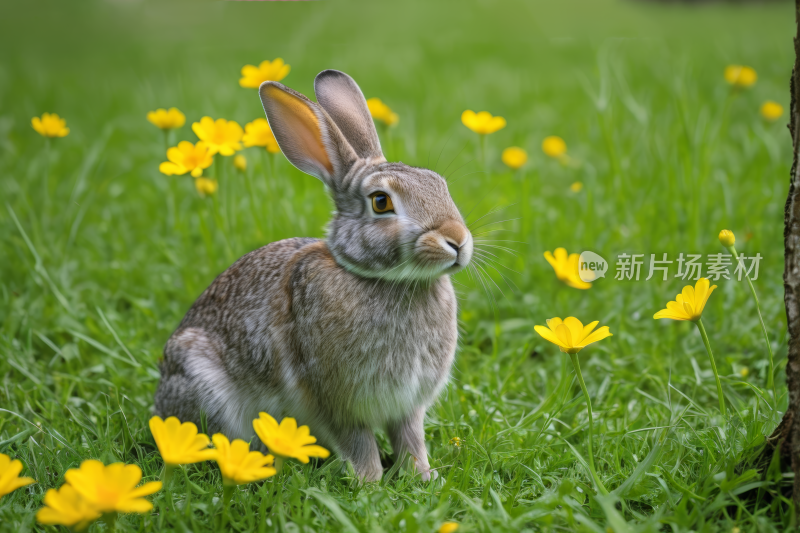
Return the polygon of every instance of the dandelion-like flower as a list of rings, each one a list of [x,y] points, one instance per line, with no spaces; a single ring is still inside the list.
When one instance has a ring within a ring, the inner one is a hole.
[[[163,130],[174,129],[182,127],[185,123],[185,115],[175,107],[173,107],[168,110],[161,108],[147,113],[147,120],[157,127]]]
[[[715,378],[719,404],[721,413],[725,417],[726,410],[724,400],[724,395],[708,337],[701,317],[705,306],[716,285],[712,286],[707,278],[700,278],[693,287],[689,285],[684,287],[681,293],[676,296],[676,300],[667,303],[667,308],[655,313],[654,319],[666,318],[679,321],[690,321],[694,322],[700,333],[708,354],[713,373]],[[720,240],[727,237],[720,233]]]
[[[676,300],[667,303],[667,308],[660,311],[654,315],[654,319],[666,318],[681,321],[698,321],[701,317],[705,306],[711,294],[717,287],[716,285],[712,286],[707,278],[701,278],[696,283],[695,288],[690,285],[684,287],[681,293],[676,296]]]
[[[236,169],[241,172],[245,172],[247,168],[247,160],[243,154],[237,154],[234,158],[233,162]]]
[[[261,62],[259,66],[249,65],[245,65],[241,70],[242,77],[239,82],[241,87],[248,88],[258,88],[264,81],[280,81],[288,75],[291,69],[290,65],[286,64],[282,58],[277,58],[272,61],[266,60]]]
[[[448,521],[442,524],[438,530],[438,533],[453,533],[457,531],[460,525],[456,522]]]
[[[589,423],[587,428],[588,434],[588,466],[598,492],[605,495],[609,494],[598,475],[595,467],[593,449],[593,419],[591,400],[583,378],[579,362],[578,352],[589,344],[600,341],[612,335],[606,325],[596,330],[595,328],[599,322],[595,321],[584,326],[581,321],[574,317],[568,317],[562,321],[559,317],[547,320],[547,327],[537,325],[533,328],[541,337],[559,347],[560,351],[568,354],[572,362],[580,386],[586,400]]]
[[[269,414],[261,412],[258,419],[254,420],[253,425],[256,433],[272,454],[285,458],[294,458],[304,463],[309,463],[309,457],[316,457],[327,458],[330,454],[329,450],[314,444],[317,439],[310,435],[309,427],[305,425],[298,427],[295,419],[290,417],[283,418],[280,424]]]
[[[280,152],[280,148],[266,118],[258,118],[245,126],[245,132],[243,137],[244,147],[251,147],[256,146],[263,147],[270,153],[276,153]]]
[[[166,175],[181,175],[191,172],[192,176],[197,177],[201,176],[204,169],[208,168],[213,162],[212,154],[205,143],[201,141],[194,144],[188,141],[181,141],[177,147],[172,147],[167,150],[167,157],[169,161],[160,163],[159,171]]]
[[[276,469],[272,467],[274,459],[273,455],[265,455],[257,451],[250,451],[248,443],[240,439],[235,439],[232,443],[225,435],[217,433],[212,438],[215,448],[215,459],[220,469],[223,479],[223,484],[228,487],[236,485],[246,484],[259,480],[268,478],[276,474]]]
[[[152,481],[137,487],[142,477],[142,471],[137,465],[117,463],[106,466],[101,462],[96,460],[86,460],[81,464],[80,468],[68,470],[65,474],[65,479],[88,503],[91,507],[101,513],[147,513],[153,508],[153,504],[143,497],[161,490],[163,484],[159,481]]]
[[[196,189],[201,196],[210,196],[216,193],[218,189],[218,184],[217,180],[203,177],[199,177],[194,180]]]
[[[527,162],[528,156],[526,152],[522,148],[516,147],[509,147],[502,152],[501,159],[504,164],[512,169],[516,170],[522,167]]]
[[[720,242],[725,248],[729,248],[735,244],[735,236],[733,232],[726,229],[720,231],[718,238]]]
[[[462,446],[463,442],[461,438],[457,437],[454,437],[450,439],[449,443],[454,446],[459,448]]]
[[[563,322],[561,318],[556,317],[547,320],[547,327],[539,326],[534,327],[535,331],[546,340],[557,345],[562,353],[575,354],[588,345],[612,336],[607,325],[595,330],[594,329],[600,321],[591,322],[585,326],[576,317],[567,317]]]
[[[783,112],[783,106],[782,106],[776,102],[770,100],[763,103],[760,108],[760,112],[762,116],[765,120],[772,121],[778,120],[782,116]]]
[[[749,66],[733,65],[728,65],[724,71],[724,77],[727,83],[735,87],[748,88],[755,84],[757,80],[757,74],[755,70]]]
[[[51,138],[64,137],[69,134],[70,129],[66,127],[66,121],[58,115],[54,113],[45,113],[40,117],[33,117],[31,121],[33,129],[42,136]]]
[[[579,259],[580,257],[578,253],[568,254],[566,248],[560,247],[553,252],[547,251],[544,253],[544,257],[553,268],[558,279],[569,286],[574,288],[586,290],[590,288],[591,284],[582,280],[579,275]]]
[[[570,185],[570,190],[574,193],[578,193],[582,191],[583,187],[583,183],[581,182],[575,182]]]
[[[179,419],[173,416],[163,420],[157,416],[153,416],[149,422],[149,426],[165,464],[174,466],[195,463],[213,459],[215,454],[213,450],[209,448],[210,440],[207,435],[198,432],[197,426],[191,422],[181,423]]]
[[[546,156],[558,159],[562,159],[566,154],[567,150],[567,146],[564,140],[558,136],[547,136],[542,143],[542,149]]]
[[[207,116],[192,124],[192,129],[199,139],[204,142],[212,155],[219,153],[224,156],[229,156],[242,149],[241,142],[243,134],[243,130],[237,122],[224,119],[215,120]]]
[[[77,531],[82,531],[92,522],[100,518],[101,514],[68,483],[61,486],[58,490],[50,489],[46,493],[43,501],[44,505],[36,514],[36,520],[43,525],[62,525]]]
[[[471,110],[467,110],[462,113],[461,119],[463,124],[468,128],[474,132],[483,135],[487,135],[498,131],[506,126],[506,120],[500,116],[492,116],[488,111],[483,111],[476,113]]]
[[[17,459],[13,460],[7,455],[0,453],[0,498],[10,493],[19,488],[35,483],[35,480],[29,477],[23,477],[19,476],[23,468],[22,462]]]
[[[381,99],[373,97],[367,100],[368,109],[373,119],[378,120],[384,123],[388,126],[393,126],[399,121],[399,117],[397,113],[393,112],[389,106],[384,103]]]

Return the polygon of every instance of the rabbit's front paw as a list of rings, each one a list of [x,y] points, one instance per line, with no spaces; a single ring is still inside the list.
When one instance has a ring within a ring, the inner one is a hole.
[[[371,482],[376,482],[381,480],[383,472],[383,469],[380,463],[378,461],[377,465],[374,464],[359,468],[356,469],[356,476],[360,479],[362,483]]]

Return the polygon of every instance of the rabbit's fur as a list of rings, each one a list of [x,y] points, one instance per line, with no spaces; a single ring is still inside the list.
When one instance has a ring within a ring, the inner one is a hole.
[[[351,462],[358,477],[368,481],[381,479],[382,469],[373,429],[386,428],[396,455],[409,453],[424,480],[430,479],[423,424],[426,409],[434,402],[448,379],[457,343],[457,303],[449,275],[467,266],[472,254],[472,237],[449,194],[445,180],[433,171],[385,161],[364,97],[355,82],[344,73],[328,70],[317,75],[315,89],[319,104],[277,82],[265,82],[259,90],[266,115],[284,154],[297,168],[324,181],[337,207],[325,239],[293,238],[271,244],[245,255],[219,276],[196,301],[166,345],[155,403],[156,414],[198,422],[204,411],[209,431],[247,439],[254,435],[252,422],[262,410],[278,418],[289,415],[310,426],[313,435]],[[390,195],[395,212],[376,214],[370,196],[378,191]]]

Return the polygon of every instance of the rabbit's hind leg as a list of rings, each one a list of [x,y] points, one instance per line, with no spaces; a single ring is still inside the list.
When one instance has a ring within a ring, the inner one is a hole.
[[[222,346],[200,328],[187,328],[175,332],[166,345],[164,358],[160,365],[161,377],[155,396],[154,413],[164,418],[175,415],[181,422],[191,421],[195,423],[201,431],[206,430],[209,435],[220,431],[229,434],[233,428],[227,427],[226,407],[230,409],[232,387],[220,357]]]

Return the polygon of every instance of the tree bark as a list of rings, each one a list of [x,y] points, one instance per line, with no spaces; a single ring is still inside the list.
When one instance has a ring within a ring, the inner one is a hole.
[[[781,422],[769,439],[771,443],[781,447],[781,454],[784,460],[789,459],[794,473],[793,498],[796,512],[800,511],[800,166],[797,161],[800,150],[800,112],[798,105],[800,101],[800,0],[795,0],[796,35],[794,39],[795,60],[790,83],[790,121],[788,126],[791,134],[793,150],[793,163],[791,168],[789,190],[784,213],[784,242],[785,258],[784,273],[785,307],[787,319],[788,339],[788,360],[786,368],[788,393],[788,407]]]

